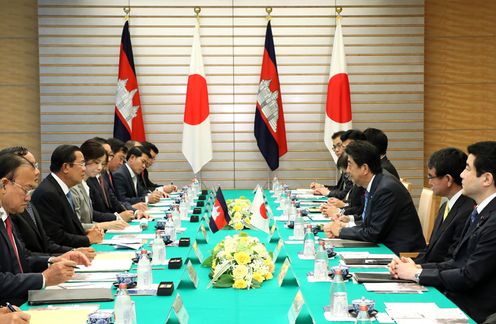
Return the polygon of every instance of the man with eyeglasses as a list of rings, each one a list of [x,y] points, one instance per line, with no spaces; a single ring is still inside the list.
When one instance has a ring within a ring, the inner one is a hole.
[[[40,185],[33,194],[32,199],[33,203],[39,212],[44,226],[47,233],[52,240],[59,244],[76,248],[81,247],[87,247],[94,243],[102,242],[103,238],[103,232],[97,225],[86,231],[85,231],[75,212],[74,202],[70,188],[78,184],[83,180],[85,173],[85,161],[82,153],[77,146],[69,145],[60,145],[52,152],[50,169],[51,173],[42,181]]]
[[[90,265],[89,261],[82,253],[75,251],[67,252],[59,257],[39,256],[31,255],[29,251],[25,249],[23,241],[19,239],[15,226],[12,222],[12,218],[25,209],[30,199],[29,192],[36,186],[35,179],[35,168],[25,159],[15,154],[2,154],[0,158],[0,289],[0,305],[8,301],[19,306],[27,300],[28,291],[42,289],[47,286],[57,285],[71,278],[74,273],[74,268],[77,264]]]
[[[24,211],[11,218],[21,238],[24,242],[26,248],[33,254],[50,255],[55,255],[64,253],[74,249],[71,247],[57,244],[49,238],[44,229],[42,221],[36,208],[30,201]],[[39,180],[40,171],[34,155],[25,147],[16,146],[4,149],[0,151],[0,155],[9,153],[21,156],[34,166],[35,178],[34,180],[37,188]],[[76,249],[86,255],[90,260],[94,258],[96,254],[95,250],[89,246]]]
[[[446,197],[448,200],[441,205],[438,212],[428,246],[414,261],[418,264],[436,262],[441,262],[451,258],[454,249],[460,238],[466,221],[475,206],[474,200],[462,194],[462,180],[460,175],[464,170],[467,158],[466,154],[458,149],[454,148],[445,148],[433,153],[430,157],[427,165],[428,169],[427,177],[430,185],[435,195]]]

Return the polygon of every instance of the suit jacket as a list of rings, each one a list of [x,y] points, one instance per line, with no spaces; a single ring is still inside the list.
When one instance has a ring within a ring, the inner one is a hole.
[[[163,185],[153,183],[149,178],[149,173],[146,167],[142,174],[142,179],[144,187],[151,191],[153,191],[157,188],[162,186]]]
[[[399,174],[394,166],[391,162],[387,157],[388,156],[383,156],[385,157],[381,158],[381,167],[386,170],[397,179],[401,179],[400,178]]]
[[[340,176],[336,185],[334,186],[326,186],[329,191],[328,197],[334,197],[338,199],[343,200],[351,189],[353,185],[352,181],[351,180],[346,173],[347,172],[341,172]]]
[[[454,250],[452,259],[444,262],[427,264],[422,265],[422,271],[419,278],[421,285],[434,286],[443,291],[454,303],[479,323],[495,311],[496,307],[496,300],[493,295],[496,290],[496,237],[496,197],[481,211],[477,224],[473,226],[468,218],[460,241]]]
[[[86,247],[91,245],[84,229],[61,188],[53,176],[50,173],[41,183],[32,196],[31,201],[37,209],[39,213],[46,232],[51,239],[58,244],[73,247]]]
[[[108,188],[109,197],[111,200],[116,199],[114,200],[118,202],[127,210],[131,210],[135,211],[136,209],[131,206],[133,205],[128,202],[122,201],[118,199],[113,181],[111,178],[111,176],[113,180],[113,174],[109,171],[102,173],[102,176],[106,185],[107,190]]]
[[[93,227],[93,219],[91,201],[82,183],[77,185],[70,188],[72,195],[74,203],[74,210],[84,229],[87,230]]]
[[[50,255],[57,254],[61,254],[69,251],[73,248],[57,244],[48,237],[42,224],[42,221],[35,207],[31,203],[31,207],[36,223],[35,224],[27,210],[22,213],[12,217],[12,221],[15,225],[20,238],[23,242],[27,250],[29,250],[33,255],[38,254]]]
[[[475,202],[471,199],[463,195],[461,195],[457,200],[448,214],[445,220],[443,222],[444,213],[447,202],[441,205],[435,221],[429,244],[424,252],[414,260],[418,264],[445,261],[451,259],[453,251],[460,238],[467,219],[474,208]]]
[[[87,179],[87,183],[90,189],[90,197],[92,202],[95,221],[98,217],[95,215],[98,213],[102,213],[108,215],[108,220],[112,220],[111,216],[115,217],[114,212],[120,213],[126,210],[122,204],[118,201],[115,195],[111,194],[107,185],[104,180],[103,190],[104,188],[108,201],[108,206],[105,201],[104,194],[97,178],[93,177]]]
[[[340,238],[374,242],[384,244],[396,254],[406,251],[417,251],[425,247],[425,240],[423,236],[420,222],[413,202],[409,193],[403,185],[396,178],[381,173],[376,175],[373,180],[365,213],[365,221],[360,225],[348,228],[343,228],[340,233]]]
[[[363,212],[364,203],[365,197],[365,189],[362,187],[355,185],[354,184],[348,194],[346,201],[349,205],[343,208],[345,216],[346,215],[356,215],[360,216]]]
[[[133,204],[141,202],[145,202],[145,198],[149,191],[143,187],[142,183],[139,179],[141,175],[137,175],[137,190],[136,190],[128,168],[124,163],[117,171],[113,173],[113,180],[116,193],[117,197],[120,201],[124,201]]]
[[[33,256],[25,248],[21,240],[18,239],[18,235],[14,224],[13,227],[14,238],[23,270],[22,274],[15,253],[2,220],[0,220],[0,304],[4,304],[8,302],[19,306],[27,301],[28,290],[35,290],[42,289],[43,283],[43,276],[39,273],[35,273],[44,271],[48,265],[48,256]]]

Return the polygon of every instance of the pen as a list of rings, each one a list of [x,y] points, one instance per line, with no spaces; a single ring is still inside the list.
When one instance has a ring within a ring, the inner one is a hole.
[[[66,266],[76,269],[80,269],[80,267],[71,265],[66,265]],[[54,264],[56,262],[51,261],[47,262],[50,264]]]
[[[11,312],[16,312],[16,309],[8,302],[6,302],[6,306],[9,310]]]

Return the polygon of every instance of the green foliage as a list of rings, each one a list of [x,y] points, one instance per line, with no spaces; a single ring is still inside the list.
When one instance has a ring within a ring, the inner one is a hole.
[[[232,277],[232,275],[226,273],[222,275],[221,275],[217,281],[213,284],[213,287],[218,288],[231,288],[234,283],[234,281]]]

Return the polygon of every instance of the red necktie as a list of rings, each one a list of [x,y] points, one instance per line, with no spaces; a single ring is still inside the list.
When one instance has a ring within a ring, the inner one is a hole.
[[[19,264],[20,272],[23,273],[23,269],[22,266],[18,252],[17,247],[15,243],[14,236],[13,237],[12,223],[10,217],[11,216],[8,216],[5,221],[5,225],[9,239],[10,239],[12,246],[13,249],[17,258],[18,264]]]
[[[107,196],[107,192],[106,192],[102,176],[101,175],[98,179],[100,186],[104,199],[105,203],[107,207],[110,207],[109,201]]]
[[[109,180],[109,182],[112,188],[113,188],[113,181],[112,177],[111,172],[108,172]]]

